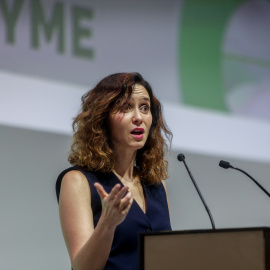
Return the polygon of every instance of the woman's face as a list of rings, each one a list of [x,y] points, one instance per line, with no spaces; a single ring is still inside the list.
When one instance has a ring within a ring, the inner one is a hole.
[[[142,148],[145,144],[151,127],[152,121],[152,115],[150,109],[150,98],[148,93],[145,88],[141,85],[135,84],[133,91],[129,100],[126,106],[119,111],[115,112],[109,114],[109,128],[110,132],[111,140],[115,149],[120,150],[129,149],[136,150]]]

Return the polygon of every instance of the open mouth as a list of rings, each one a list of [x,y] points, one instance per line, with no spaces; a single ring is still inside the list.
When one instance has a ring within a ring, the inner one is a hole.
[[[142,135],[144,133],[144,129],[142,128],[136,128],[132,130],[131,133],[131,134],[136,135]]]
[[[132,130],[131,133],[133,136],[133,137],[137,138],[141,139],[139,138],[143,138],[144,130],[143,128],[136,128]]]

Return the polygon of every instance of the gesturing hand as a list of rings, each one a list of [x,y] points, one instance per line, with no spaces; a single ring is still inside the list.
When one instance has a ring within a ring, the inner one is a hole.
[[[122,189],[120,184],[116,184],[113,188],[109,194],[105,191],[103,187],[98,183],[93,184],[96,188],[98,192],[102,202],[102,212],[101,217],[100,219],[108,225],[112,227],[115,227],[120,224],[124,220],[126,216],[129,211],[133,201],[133,198],[131,192],[128,192],[128,187],[122,187]]]

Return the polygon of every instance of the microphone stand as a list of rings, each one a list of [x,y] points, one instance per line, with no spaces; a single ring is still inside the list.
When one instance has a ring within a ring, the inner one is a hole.
[[[211,222],[212,228],[214,231],[215,229],[215,224],[211,213],[201,193],[198,186],[197,185],[197,184],[190,171],[186,163],[184,158],[180,159],[182,160],[178,159],[179,161],[183,161],[184,164],[193,183],[199,196],[200,196],[200,198],[206,210]]]
[[[268,191],[255,180],[254,178],[244,171],[238,168],[234,167],[232,167],[232,168],[241,172],[248,176],[251,180],[253,180],[254,183],[258,186],[270,197],[270,195]]]

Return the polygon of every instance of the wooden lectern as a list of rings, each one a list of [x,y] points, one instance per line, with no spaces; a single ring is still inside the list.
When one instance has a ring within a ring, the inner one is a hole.
[[[241,229],[227,229],[205,230],[178,231],[141,233],[139,236],[139,260],[140,270],[265,270],[270,269],[270,228],[243,228]]]

